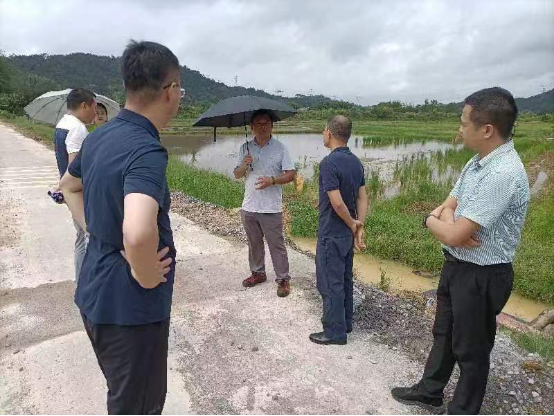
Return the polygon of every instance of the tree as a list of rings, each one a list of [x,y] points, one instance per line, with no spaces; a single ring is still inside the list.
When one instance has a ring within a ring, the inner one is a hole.
[[[7,93],[11,92],[12,88],[12,73],[10,65],[6,58],[0,53],[0,93]]]

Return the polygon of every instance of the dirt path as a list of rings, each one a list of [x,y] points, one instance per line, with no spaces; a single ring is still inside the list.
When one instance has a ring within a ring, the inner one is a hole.
[[[319,328],[319,303],[314,289],[314,261],[303,254],[290,252],[291,266],[295,278],[292,295],[285,299],[276,298],[274,283],[268,283],[250,290],[244,290],[240,283],[247,269],[247,246],[211,234],[178,214],[172,217],[179,254],[170,343],[170,382],[165,413],[377,413],[406,413],[412,410],[390,399],[389,390],[393,385],[414,380],[422,366],[399,352],[373,341],[368,333],[355,333],[346,347],[321,347],[309,342],[307,334]],[[56,182],[53,152],[0,124],[0,262],[0,413],[39,413],[78,414],[105,413],[105,385],[73,303],[72,248],[74,230],[67,209],[52,203],[45,194],[47,187]]]

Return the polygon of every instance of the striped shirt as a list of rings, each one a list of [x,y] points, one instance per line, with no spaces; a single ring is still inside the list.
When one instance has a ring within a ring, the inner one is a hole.
[[[482,226],[476,234],[481,246],[474,248],[444,246],[452,255],[458,259],[480,265],[488,265],[512,262],[516,248],[519,244],[522,230],[530,198],[528,178],[520,158],[511,140],[497,148],[483,159],[476,155],[467,163],[450,195],[458,200],[458,204],[455,213],[455,218],[464,217]]]

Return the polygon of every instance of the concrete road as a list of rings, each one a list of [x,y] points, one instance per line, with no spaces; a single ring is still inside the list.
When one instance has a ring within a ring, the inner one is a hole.
[[[412,410],[392,400],[389,391],[392,386],[415,381],[422,366],[372,340],[369,334],[352,333],[347,346],[318,346],[308,340],[309,333],[320,329],[320,301],[315,289],[313,260],[293,250],[289,252],[293,277],[292,293],[288,298],[278,299],[273,281],[248,290],[241,287],[241,280],[248,274],[247,247],[213,235],[183,217],[173,214],[172,219],[178,253],[169,356],[169,383],[165,414],[211,413],[272,414],[358,414],[407,413]],[[52,203],[45,191],[58,180],[52,151],[0,123],[0,413],[105,414],[106,384],[96,362],[74,303],[73,256],[74,228],[67,208]]]

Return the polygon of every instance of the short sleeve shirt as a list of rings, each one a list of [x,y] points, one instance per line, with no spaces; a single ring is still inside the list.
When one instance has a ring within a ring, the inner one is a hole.
[[[166,180],[167,152],[160,142],[157,130],[149,120],[139,114],[123,109],[116,118],[95,130],[85,142],[79,154],[68,169],[70,174],[83,180],[84,203],[89,243],[82,267],[75,298],[77,306],[88,319],[97,324],[137,325],[156,322],[169,319],[175,270],[174,261],[165,282],[152,289],[144,289],[132,278],[130,267],[119,251],[124,250],[123,241],[124,197],[131,193],[140,193],[152,197],[159,205],[157,220],[159,232],[159,249],[170,247],[168,256],[175,259],[176,253],[169,219],[170,195]]]
[[[282,175],[284,171],[289,171],[295,169],[288,150],[283,143],[272,137],[262,148],[253,140],[243,144],[240,148],[236,167],[242,165],[245,156],[249,154],[253,157],[252,170],[248,169],[246,173],[245,188],[245,193],[243,201],[242,209],[249,212],[260,213],[278,213],[282,212],[282,185],[273,185],[261,190],[255,189],[255,182],[260,177],[274,177]]]
[[[477,237],[481,243],[480,247],[470,248],[444,246],[453,256],[459,259],[480,265],[489,265],[503,263],[511,263],[520,240],[522,230],[530,198],[529,183],[524,167],[514,147],[513,141],[509,141],[499,147],[482,159],[477,155],[470,160],[463,169],[459,178],[450,195],[457,199],[458,203],[454,218],[464,217],[480,225]]]
[[[352,231],[337,214],[332,206],[327,192],[335,190],[339,190],[342,198],[350,213],[353,218],[357,218],[357,211],[356,202],[360,187],[365,186],[365,175],[363,166],[359,159],[350,151],[348,147],[341,147],[334,150],[326,157],[322,161],[320,165],[319,182],[319,218],[318,237],[343,237],[352,235]]]
[[[84,123],[72,114],[65,114],[56,126],[54,133],[54,144],[56,157],[59,171],[62,177],[67,169],[69,154],[79,152],[84,141],[88,134],[88,131]]]

